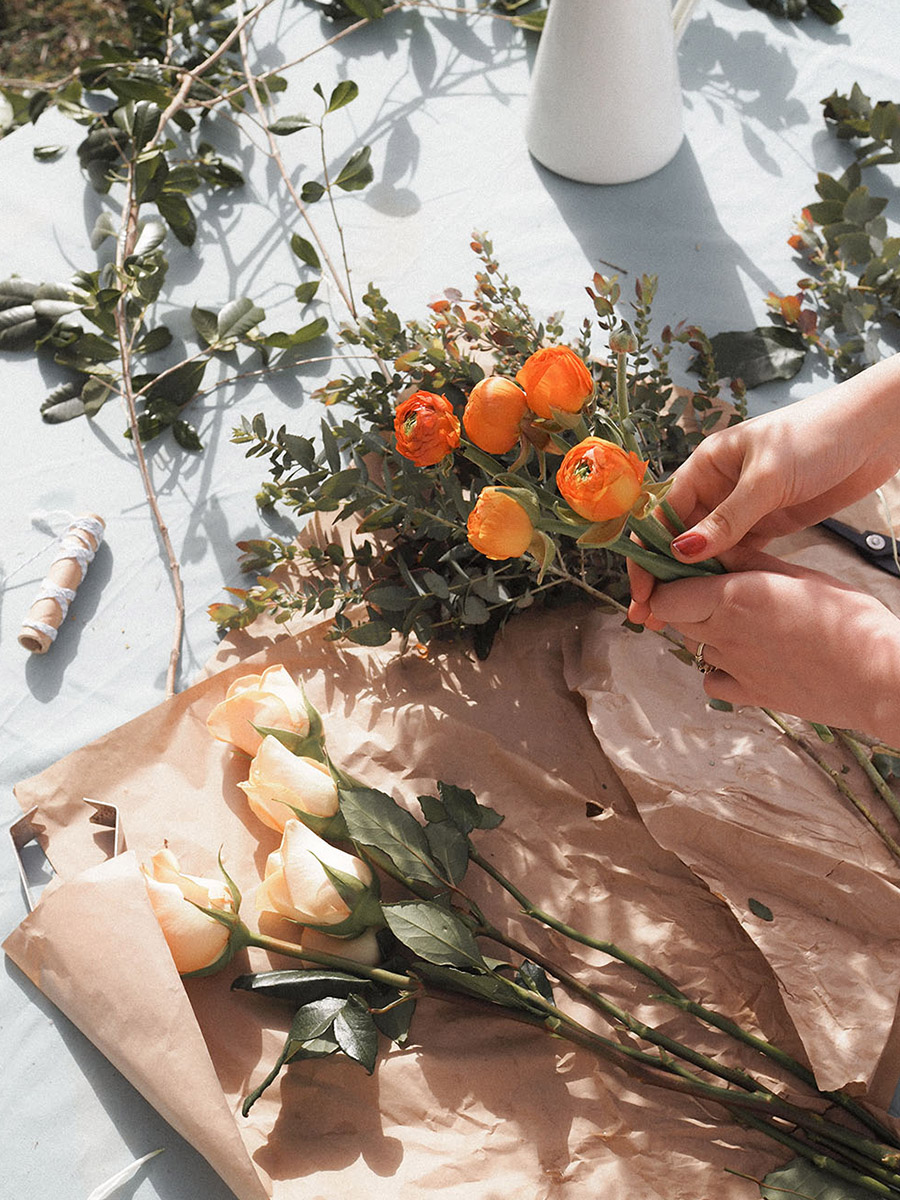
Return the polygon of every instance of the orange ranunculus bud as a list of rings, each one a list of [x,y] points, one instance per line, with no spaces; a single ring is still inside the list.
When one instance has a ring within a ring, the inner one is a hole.
[[[468,518],[467,527],[468,540],[475,549],[490,559],[499,560],[522,556],[528,548],[534,535],[534,529],[530,516],[522,505],[510,495],[493,486],[486,486],[481,492],[475,505]]]
[[[574,511],[590,522],[600,522],[617,518],[629,512],[639,497],[647,465],[636,454],[608,441],[590,436],[571,449],[565,456],[558,470],[556,478],[560,493]]]
[[[594,391],[594,383],[591,373],[583,361],[568,346],[551,346],[539,350],[530,356],[516,375],[516,379],[525,391],[529,408],[539,417],[551,418],[551,408],[572,413],[579,412]]]
[[[463,414],[463,422],[467,435],[476,446],[491,454],[502,454],[512,449],[518,439],[520,422],[527,408],[526,396],[520,387],[511,380],[500,376],[492,376],[482,380],[472,389]]]
[[[423,467],[435,465],[460,444],[460,423],[450,403],[444,396],[420,390],[398,405],[394,421],[398,452],[418,466]]]

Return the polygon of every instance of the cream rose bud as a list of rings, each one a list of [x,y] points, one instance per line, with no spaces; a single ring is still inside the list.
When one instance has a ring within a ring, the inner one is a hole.
[[[226,954],[232,931],[229,927],[199,910],[195,905],[234,913],[234,905],[231,893],[225,882],[181,874],[178,859],[169,849],[163,849],[153,856],[150,869],[143,863],[142,868],[151,904],[180,974],[189,974],[212,966]]]
[[[349,917],[350,909],[326,873],[325,866],[356,878],[363,886],[372,883],[372,872],[362,860],[333,846],[310,830],[298,820],[290,819],[286,823],[280,848],[268,856],[264,879],[256,894],[257,909],[261,911],[271,911],[301,924],[319,926],[338,925]]]
[[[294,755],[275,736],[267,735],[263,740],[251,764],[248,780],[237,785],[245,792],[251,810],[269,827],[280,832],[284,830],[286,822],[293,817],[291,807],[322,818],[332,817],[338,811],[339,803],[337,787],[327,767],[313,759]]]
[[[309,720],[302,692],[284,666],[279,664],[262,671],[262,675],[247,675],[234,680],[229,687],[224,700],[214,707],[207,718],[207,726],[211,734],[217,739],[231,744],[252,756],[259,750],[262,737],[253,726],[259,726],[294,732],[302,737],[309,733]]]

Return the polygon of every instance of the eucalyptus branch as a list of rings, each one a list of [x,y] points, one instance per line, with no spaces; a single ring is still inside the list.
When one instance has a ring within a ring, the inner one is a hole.
[[[184,626],[184,595],[179,561],[172,544],[167,525],[163,518],[148,467],[139,430],[132,379],[132,339],[129,335],[128,322],[128,298],[124,280],[124,261],[133,251],[137,235],[137,221],[138,205],[134,192],[133,165],[129,165],[122,214],[123,236],[116,239],[116,267],[121,293],[115,308],[115,323],[122,369],[122,393],[125,399],[133,447],[146,498],[165,551],[175,600],[175,620],[166,678],[166,697],[171,698],[175,694],[176,677]]]
[[[310,217],[306,206],[299,195],[289,174],[268,123],[255,78],[249,65],[247,40],[245,31],[246,19],[240,23],[240,50],[248,89],[263,125],[269,148],[269,157],[273,161],[298,212],[308,227],[319,252],[342,299],[353,319],[358,318],[348,279],[344,281],[332,262],[329,252]],[[238,0],[239,11],[243,11],[243,0]]]

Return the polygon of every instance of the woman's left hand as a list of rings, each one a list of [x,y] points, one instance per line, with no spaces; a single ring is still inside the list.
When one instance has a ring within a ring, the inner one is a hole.
[[[702,645],[704,662],[713,668],[704,678],[707,695],[737,705],[760,705],[834,727],[860,729],[895,746],[900,740],[900,621],[880,601],[826,574],[787,563],[762,552],[738,549],[723,558],[730,573],[707,578],[689,578],[655,586],[651,600],[654,625],[669,625],[682,634],[692,654]]]

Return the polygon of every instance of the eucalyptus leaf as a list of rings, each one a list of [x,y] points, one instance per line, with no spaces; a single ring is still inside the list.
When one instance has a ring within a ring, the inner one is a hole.
[[[96,250],[108,238],[116,239],[118,235],[118,227],[114,217],[109,211],[104,210],[97,216],[91,235],[91,247]]]
[[[58,386],[42,402],[40,410],[44,421],[53,424],[61,423],[75,418],[85,414],[85,406],[81,396],[81,383],[68,382]]]
[[[343,80],[333,90],[329,100],[326,112],[332,112],[342,107],[351,102],[358,96],[359,92],[357,84],[350,80]]]
[[[346,633],[347,639],[359,645],[368,646],[378,646],[385,645],[390,642],[394,634],[392,627],[385,622],[372,620],[352,627]]]
[[[196,238],[197,230],[196,219],[186,199],[180,194],[162,192],[156,199],[155,203],[160,213],[179,242],[186,246],[192,246]]]
[[[217,318],[217,343],[233,342],[243,336],[265,319],[265,313],[263,309],[255,305],[253,301],[246,297],[233,300],[219,311]]]
[[[343,190],[348,191],[360,190],[369,184],[374,177],[374,172],[370,162],[371,146],[364,146],[350,157],[344,165],[335,180],[335,184]]]
[[[210,346],[215,343],[218,333],[218,318],[216,313],[208,309],[202,308],[195,304],[191,312],[191,320],[195,329],[205,343]]]
[[[270,132],[279,136],[288,136],[303,129],[310,127],[314,123],[304,116],[298,114],[296,115],[287,115],[279,118],[268,126]]]
[[[290,241],[290,245],[292,252],[305,263],[317,270],[321,270],[321,264],[319,256],[314,246],[309,241],[295,232],[291,237]]]
[[[165,223],[161,220],[149,219],[141,224],[133,252],[136,257],[153,250],[164,242],[167,235]]]

